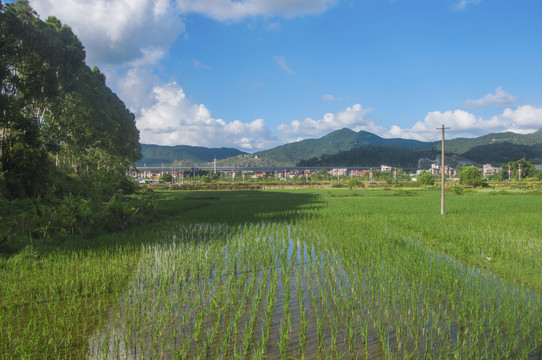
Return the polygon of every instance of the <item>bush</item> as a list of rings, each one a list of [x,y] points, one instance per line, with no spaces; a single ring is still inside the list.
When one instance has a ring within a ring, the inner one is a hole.
[[[418,181],[421,185],[428,186],[433,186],[435,182],[435,177],[433,174],[425,172],[419,176]]]
[[[356,177],[350,178],[347,182],[349,189],[358,188],[363,188],[364,186],[363,182],[358,178]]]
[[[464,192],[464,188],[457,185],[455,185],[450,188],[450,191],[454,193],[454,195],[459,196],[463,194]]]
[[[165,174],[161,176],[161,180],[167,183],[171,183],[173,179],[173,176],[170,174]]]
[[[459,175],[460,180],[460,184],[468,186],[478,187],[487,186],[487,184],[483,178],[481,173],[476,167],[472,166],[467,167],[463,168]]]

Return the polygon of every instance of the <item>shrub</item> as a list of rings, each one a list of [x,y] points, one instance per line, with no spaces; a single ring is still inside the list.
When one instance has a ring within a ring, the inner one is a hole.
[[[358,188],[363,188],[364,186],[363,182],[358,178],[356,177],[352,177],[354,178],[349,179],[347,183],[349,188],[349,189]]]
[[[464,192],[464,188],[460,186],[456,185],[455,185],[450,188],[450,191],[454,193],[454,195],[459,196],[463,194]]]
[[[429,186],[433,186],[435,182],[435,177],[433,174],[429,173],[426,172],[426,173],[421,174],[418,179],[418,182],[422,185]]]
[[[478,187],[487,186],[487,184],[484,180],[480,171],[476,167],[472,166],[467,167],[463,168],[459,175],[460,180],[460,184],[468,186]]]

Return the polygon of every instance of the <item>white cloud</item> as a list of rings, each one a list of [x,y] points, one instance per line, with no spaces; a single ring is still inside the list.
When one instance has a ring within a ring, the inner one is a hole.
[[[86,48],[88,62],[92,64],[123,64],[136,61],[148,63],[158,61],[173,43],[180,33],[184,31],[184,25],[180,17],[180,11],[176,5],[168,0],[99,0],[91,1],[69,0],[30,0],[31,5],[42,18],[54,15],[64,23],[69,24]]]
[[[452,7],[454,10],[458,10],[458,11],[466,9],[466,7],[472,4],[472,5],[476,5],[480,3],[482,1],[480,0],[454,0],[453,4],[452,2]]]
[[[342,98],[335,97],[334,95],[330,94],[325,94],[320,98],[324,101],[333,102],[338,102],[342,101]]]
[[[292,139],[294,135],[297,139],[302,138],[307,138],[321,136],[338,129],[347,128],[353,129],[354,131],[365,130],[373,132],[384,132],[385,130],[374,123],[374,122],[367,118],[367,114],[373,109],[364,109],[360,104],[356,104],[343,111],[334,114],[330,113],[326,113],[322,119],[316,120],[311,118],[307,118],[302,121],[294,120],[289,124],[281,124],[276,129]]]
[[[470,137],[479,136],[491,132],[513,131],[519,133],[530,133],[542,128],[542,109],[527,105],[524,106],[520,106],[514,110],[508,108],[504,110],[502,114],[493,116],[489,119],[483,119],[463,110],[458,110],[442,112],[438,111],[431,112],[427,114],[423,121],[419,121],[411,129],[403,129],[396,125],[392,126],[386,137],[400,137],[425,141],[438,140],[441,133],[437,129],[444,125],[451,128],[447,131],[450,137]]]
[[[137,126],[141,133],[141,142],[164,145],[176,145],[180,144],[187,145],[213,147],[233,147],[249,151],[259,150],[278,144],[277,139],[265,124],[263,119],[256,119],[248,123],[244,123],[238,120],[227,122],[221,119],[213,118],[210,111],[202,104],[198,104],[188,97],[180,86],[174,82],[163,85],[155,86],[152,90],[153,104],[141,110],[141,115],[136,118]]]
[[[294,70],[293,70],[286,64],[285,57],[283,56],[275,56],[274,59],[283,70],[291,74],[295,74]]]
[[[475,100],[470,100],[470,99],[465,102],[465,106],[470,107],[475,107],[498,106],[507,106],[515,104],[516,99],[514,96],[503,91],[501,87],[498,87],[495,92],[495,94],[486,94],[483,98]]]
[[[499,115],[498,119],[504,123],[507,131],[512,131],[520,133],[528,133],[536,131],[542,128],[542,108],[536,108],[530,105],[523,105],[525,106],[520,106],[514,110],[508,108],[504,110],[503,114]]]
[[[192,12],[204,15],[220,21],[231,20],[236,21],[251,16],[263,16],[267,17],[280,16],[288,18],[308,14],[317,14],[325,11],[336,3],[336,0],[246,0],[242,1],[224,0],[177,0],[177,4],[182,11],[186,13]]]

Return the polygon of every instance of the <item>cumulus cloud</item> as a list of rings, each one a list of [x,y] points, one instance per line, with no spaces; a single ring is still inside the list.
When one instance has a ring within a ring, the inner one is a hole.
[[[320,98],[324,101],[333,102],[338,102],[342,101],[342,98],[335,97],[334,95],[330,94],[325,94]]]
[[[373,109],[364,109],[360,104],[356,104],[343,111],[337,112],[336,114],[326,113],[321,119],[315,120],[311,118],[306,118],[302,121],[294,120],[289,124],[282,124],[277,127],[278,130],[288,137],[298,139],[321,136],[338,129],[345,128],[350,128],[355,131],[364,130],[380,133],[385,130],[377,125],[366,116]]]
[[[458,110],[442,112],[438,111],[431,112],[427,114],[423,121],[418,121],[412,128],[404,129],[396,125],[392,126],[388,134],[389,137],[400,137],[425,141],[437,140],[440,136],[440,132],[437,129],[444,125],[451,128],[448,132],[451,137],[468,137],[479,136],[491,132],[513,131],[519,133],[530,133],[536,131],[542,127],[542,109],[528,105],[520,106],[514,110],[508,108],[504,110],[502,114],[496,115],[488,119],[483,119],[463,110]]]
[[[500,115],[497,118],[504,123],[505,130],[521,133],[530,133],[539,130],[542,126],[542,108],[536,108],[530,105],[523,105],[525,106],[520,106],[514,110],[508,108]]]
[[[180,9],[169,0],[100,0],[90,1],[68,0],[30,0],[31,5],[38,13],[43,18],[54,15],[64,23],[70,25],[86,48],[88,62],[94,64],[123,64],[135,61],[151,62],[156,63],[184,30],[184,24],[180,17]]]
[[[141,142],[164,145],[175,145],[179,144],[196,146],[217,147],[224,146],[237,148],[248,151],[254,151],[278,144],[278,140],[271,132],[262,119],[256,119],[248,123],[244,123],[238,120],[227,122],[221,119],[213,118],[210,110],[203,104],[199,104],[189,98],[177,83],[172,82],[167,84],[155,86],[152,90],[153,105],[141,109],[141,114],[137,119],[137,126],[141,133]]]
[[[285,57],[283,56],[275,56],[274,59],[281,68],[285,71],[291,74],[295,74],[294,70],[293,70],[286,64]]]
[[[495,94],[486,94],[483,98],[475,100],[468,100],[465,102],[465,106],[470,107],[475,107],[498,106],[506,106],[513,105],[517,99],[512,95],[507,93],[500,87],[498,87],[495,92]]]
[[[480,0],[456,0],[452,3],[452,7],[454,10],[458,10],[458,11],[466,9],[468,5],[476,5],[480,3],[482,1]]]
[[[220,21],[237,21],[250,16],[263,16],[267,17],[278,16],[289,18],[301,15],[322,13],[335,4],[337,0],[246,0],[242,1],[226,0],[177,0],[177,5],[183,12],[187,13],[191,12],[201,14]]]

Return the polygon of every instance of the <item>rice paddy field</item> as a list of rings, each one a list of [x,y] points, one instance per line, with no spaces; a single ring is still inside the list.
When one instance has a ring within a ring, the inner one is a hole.
[[[471,191],[461,196],[447,195],[446,216],[440,216],[440,192],[429,190],[371,190],[322,189],[316,190],[157,192],[158,221],[89,240],[75,240],[56,247],[28,248],[12,257],[0,259],[0,353],[2,359],[395,359],[541,359],[542,353],[542,193],[538,191]]]

